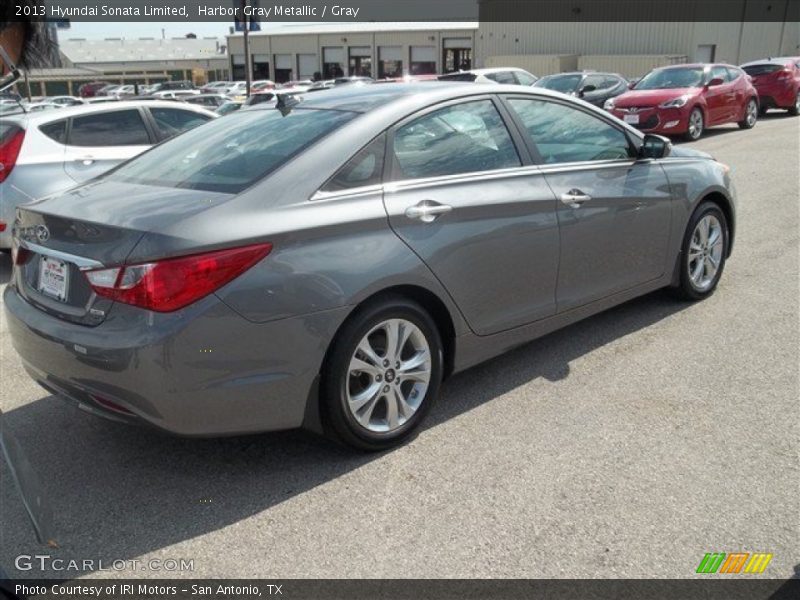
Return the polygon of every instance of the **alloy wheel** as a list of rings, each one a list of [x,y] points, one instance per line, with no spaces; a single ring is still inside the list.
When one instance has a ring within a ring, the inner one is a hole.
[[[722,226],[718,218],[709,213],[698,222],[692,234],[688,256],[688,272],[691,282],[697,290],[704,291],[710,288],[713,284],[722,261],[724,246],[724,238]]]
[[[746,114],[746,121],[749,128],[755,125],[757,119],[758,109],[757,103],[752,99],[747,103]]]
[[[421,405],[426,395],[432,375],[432,361],[429,343],[422,331],[413,323],[404,319],[389,319],[372,328],[357,345],[349,363],[346,386],[347,406],[354,419],[366,430],[376,433],[393,432],[407,423]]]
[[[688,128],[689,135],[692,139],[696,140],[701,136],[703,129],[703,116],[701,111],[696,109],[690,114]]]

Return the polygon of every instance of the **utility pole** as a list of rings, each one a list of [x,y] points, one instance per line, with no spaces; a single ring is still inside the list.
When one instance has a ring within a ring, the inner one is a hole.
[[[251,92],[252,78],[252,56],[250,51],[249,36],[249,25],[248,18],[245,13],[245,9],[249,4],[249,0],[241,0],[243,31],[243,41],[245,57],[245,68],[246,94],[248,98]]]

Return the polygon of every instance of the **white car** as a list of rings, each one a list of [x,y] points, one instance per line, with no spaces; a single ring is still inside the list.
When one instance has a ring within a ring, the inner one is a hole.
[[[24,108],[26,112],[35,112],[51,110],[64,108],[65,105],[55,103],[51,102],[43,102],[35,102],[27,103],[23,104]]]
[[[53,96],[43,99],[45,101],[61,105],[62,106],[75,106],[85,104],[84,100],[78,97],[72,96]]]
[[[175,100],[183,97],[200,95],[200,90],[194,89],[190,90],[172,90],[157,92],[152,95],[153,98],[164,100]]]
[[[218,117],[213,113],[201,107],[188,104],[153,100],[149,101],[127,101],[62,108],[56,110],[0,116],[0,250],[11,246],[11,231],[16,207],[87,182],[120,163],[139,154],[153,145]]]
[[[442,75],[437,78],[441,81],[458,81],[482,83],[508,84],[513,85],[532,86],[539,78],[522,69],[513,67],[506,68],[493,68],[475,69],[450,73]]]

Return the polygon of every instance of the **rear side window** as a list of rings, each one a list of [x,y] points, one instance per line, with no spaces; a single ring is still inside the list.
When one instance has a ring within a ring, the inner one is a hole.
[[[743,67],[743,69],[748,75],[752,76],[756,76],[774,73],[784,68],[778,64],[767,64],[762,64],[747,66]]]
[[[509,84],[516,85],[517,81],[514,76],[512,72],[505,71],[496,72],[487,74],[486,75],[487,78],[501,84]]]
[[[520,85],[529,86],[533,85],[535,83],[536,79],[532,76],[524,72],[514,72],[514,75],[517,81]]]
[[[322,189],[326,191],[338,191],[380,184],[382,179],[386,141],[386,135],[381,135],[360,151],[341,168]]]
[[[399,179],[409,179],[442,176],[517,167],[522,164],[509,133],[494,105],[489,99],[453,105],[425,115],[401,127],[395,134],[393,145],[395,168]]]
[[[607,122],[580,110],[564,105],[547,101],[514,98],[508,101],[517,113],[535,145],[544,164],[622,159],[629,159],[631,150],[627,136],[623,132]]]
[[[158,107],[160,108],[149,108],[150,112],[156,124],[159,133],[162,139],[169,138],[207,122],[211,118],[193,111]]]
[[[138,110],[126,110],[122,111],[105,112],[73,118],[69,141],[69,145],[93,147],[147,145],[151,143],[143,120]]]
[[[62,120],[40,126],[39,128],[41,132],[51,139],[61,144],[66,144],[66,128],[67,122],[66,120]]]
[[[295,109],[285,114],[277,110],[242,111],[210,122],[204,127],[191,130],[158,146],[127,163],[108,175],[109,179],[149,185],[231,193],[237,193],[257,182],[318,140],[334,131],[355,117],[356,113],[328,110]]]

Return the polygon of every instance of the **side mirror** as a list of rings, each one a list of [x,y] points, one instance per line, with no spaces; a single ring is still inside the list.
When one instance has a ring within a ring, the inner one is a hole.
[[[592,92],[596,90],[596,86],[592,85],[587,85],[580,89],[579,93],[579,97],[583,97],[586,94]]]
[[[631,79],[628,83],[628,87],[629,89],[633,89],[638,82],[639,80],[639,78],[633,78],[635,79]]]
[[[645,134],[643,142],[639,149],[638,156],[639,159],[658,159],[663,158],[669,155],[672,147],[670,140],[662,136],[651,134]]]
[[[722,85],[724,82],[722,78],[712,78],[707,85],[707,87],[712,87]]]

